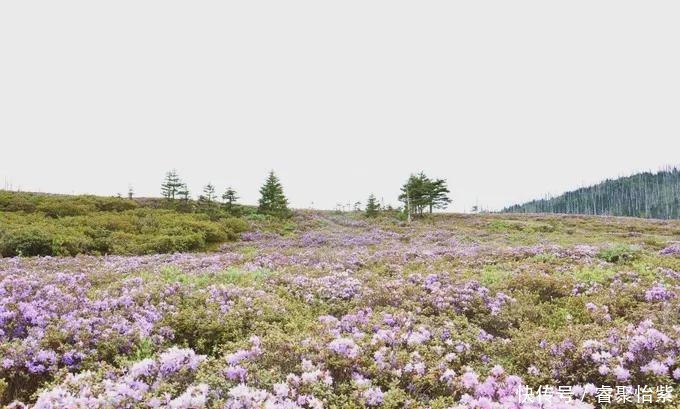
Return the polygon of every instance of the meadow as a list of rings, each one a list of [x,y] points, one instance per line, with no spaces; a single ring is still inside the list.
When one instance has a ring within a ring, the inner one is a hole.
[[[284,228],[272,228],[265,219],[254,219],[236,242],[224,242],[210,252],[128,255],[88,255],[44,257],[9,257],[0,259],[0,403],[15,408],[308,408],[446,409],[451,408],[677,408],[680,401],[680,222],[606,217],[545,215],[433,215],[409,224],[386,213],[372,220],[353,213],[296,211]]]

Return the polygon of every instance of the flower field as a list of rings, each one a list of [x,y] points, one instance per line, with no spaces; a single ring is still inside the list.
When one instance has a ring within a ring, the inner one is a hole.
[[[282,236],[263,228],[242,234],[242,241],[225,244],[218,252],[137,256],[0,258],[0,403],[15,408],[415,408],[680,408],[680,222],[614,218],[508,215],[440,215],[410,224],[386,216],[373,220],[347,214],[296,212],[293,232]]]

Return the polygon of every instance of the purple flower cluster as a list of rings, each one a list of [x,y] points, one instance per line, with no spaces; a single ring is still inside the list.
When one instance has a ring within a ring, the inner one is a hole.
[[[680,355],[680,327],[675,327],[672,334],[667,334],[657,329],[652,321],[646,320],[635,326],[630,325],[622,331],[612,330],[607,338],[600,340],[585,340],[581,346],[581,355],[587,363],[594,365],[600,375],[618,382],[632,381],[634,377],[641,382],[650,380],[649,375],[670,377],[678,367],[677,360]]]
[[[354,359],[357,358],[360,352],[360,348],[356,344],[353,339],[345,337],[341,337],[333,340],[328,345],[328,349],[336,353],[337,354],[350,359]]]
[[[184,382],[193,380],[199,365],[205,358],[188,349],[171,348],[163,353],[155,360],[151,359],[140,361],[117,373],[100,374],[92,372],[83,372],[75,375],[70,373],[63,382],[51,389],[42,391],[32,409],[71,408],[112,408],[131,407],[146,402],[147,407],[162,407],[184,409],[205,407],[209,386],[202,384],[185,386]],[[175,385],[181,392],[174,396],[166,392],[169,385]]]
[[[652,302],[665,301],[675,297],[676,295],[674,291],[669,289],[663,284],[659,283],[655,283],[652,287],[645,291],[645,300],[648,302]]]
[[[662,255],[676,255],[680,254],[680,244],[675,244],[667,247],[661,250],[660,253]]]
[[[345,301],[365,296],[368,292],[360,280],[349,271],[339,271],[318,277],[310,277],[299,275],[282,276],[281,281],[290,289],[291,293],[299,297],[308,303],[317,300],[329,302]]]
[[[469,280],[462,283],[452,282],[450,278],[445,275],[435,274],[430,274],[424,277],[421,275],[411,275],[408,283],[417,285],[423,291],[420,295],[421,302],[425,305],[429,305],[437,311],[445,311],[449,310],[458,313],[469,313],[477,310],[478,305],[486,308],[492,316],[498,314],[503,306],[514,300],[503,292],[492,294],[490,290],[474,280]]]
[[[97,359],[101,346],[107,344],[121,352],[129,351],[140,339],[145,338],[161,343],[172,338],[172,332],[158,325],[165,313],[171,306],[167,303],[154,303],[138,279],[123,280],[118,287],[92,290],[91,277],[84,274],[42,274],[16,269],[3,272],[0,279],[0,353],[3,357],[0,373],[3,377],[17,376],[21,373],[40,374],[52,373],[63,367],[77,369],[85,359]]]
[[[540,400],[532,400],[522,396],[520,391],[525,390],[526,385],[520,377],[513,375],[506,375],[502,367],[496,365],[484,380],[480,380],[477,373],[469,369],[458,378],[464,392],[454,409],[473,409],[477,408],[492,409],[496,408],[503,409],[535,409],[543,408],[548,409],[592,409],[594,406],[581,400],[579,394],[584,389],[593,396],[597,389],[594,385],[575,385],[572,390],[576,392],[571,396],[558,395],[557,391],[542,395]]]

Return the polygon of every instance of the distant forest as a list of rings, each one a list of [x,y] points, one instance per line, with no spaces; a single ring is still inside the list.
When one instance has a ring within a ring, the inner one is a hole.
[[[630,176],[607,180],[596,185],[582,188],[568,192],[556,197],[537,200],[503,209],[502,212],[523,213],[553,213],[626,216],[665,219],[680,219],[680,168],[673,167],[655,173],[649,172],[640,173]]]

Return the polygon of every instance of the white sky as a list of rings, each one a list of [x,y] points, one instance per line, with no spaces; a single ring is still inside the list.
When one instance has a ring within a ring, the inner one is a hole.
[[[460,1],[216,1],[128,0],[40,1],[0,1],[0,188],[6,179],[16,189],[71,193],[124,194],[131,183],[138,195],[157,195],[164,172],[175,166],[195,194],[210,180],[221,190],[231,184],[248,203],[255,203],[259,186],[271,168],[279,173],[292,206],[334,208],[337,202],[362,201],[372,192],[395,205],[399,187],[411,171],[423,170],[431,176],[449,179],[456,212],[468,209],[476,202],[492,209],[635,171],[680,163],[680,1]]]

